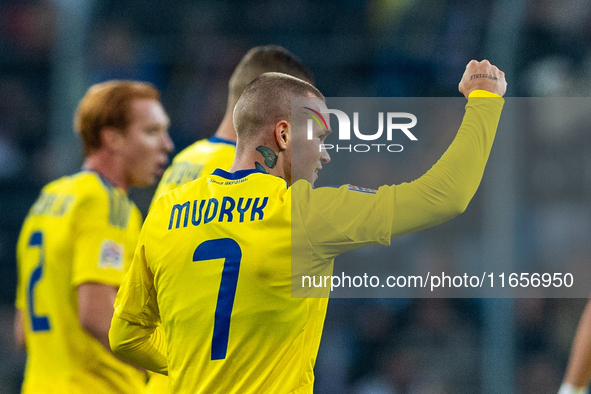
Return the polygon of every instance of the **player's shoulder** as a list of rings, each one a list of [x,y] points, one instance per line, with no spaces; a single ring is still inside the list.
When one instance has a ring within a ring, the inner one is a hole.
[[[353,210],[356,207],[364,206],[369,203],[381,200],[385,200],[389,201],[393,197],[394,189],[386,185],[382,186],[377,190],[369,188],[346,184],[338,186],[329,186],[313,187],[308,180],[300,179],[291,186],[293,201],[298,207],[311,206],[324,209],[335,204],[349,204]]]
[[[73,194],[77,196],[83,196],[89,194],[94,194],[107,191],[102,187],[98,174],[88,171],[80,171],[80,172],[70,175],[63,176],[48,183],[42,188],[41,192],[48,194]]]
[[[290,187],[286,180],[278,176],[272,175],[260,170],[254,169],[247,169],[231,172],[218,168],[212,172],[209,176],[205,177],[206,182],[231,187],[228,192],[236,194],[247,193],[262,193],[271,196],[285,196],[290,194]],[[232,186],[236,186],[234,189]]]
[[[202,176],[175,189],[164,193],[157,199],[151,208],[144,224],[144,230],[156,233],[174,228],[179,228],[184,221],[186,228],[190,217],[193,223],[199,223],[202,212],[208,219],[204,223],[215,217],[224,218],[222,212],[230,212],[235,209],[243,215],[246,210],[250,209],[254,212],[259,212],[262,219],[264,207],[273,212],[282,211],[282,207],[290,203],[290,189],[288,184],[283,178],[255,169],[247,169],[231,172],[217,168],[210,174]]]
[[[37,199],[29,211],[28,216],[38,216],[40,215],[57,217],[68,216],[73,213],[77,217],[81,217],[78,213],[80,208],[87,209],[88,212],[94,214],[109,204],[109,198],[106,187],[102,183],[98,174],[87,171],[82,171],[77,173],[59,178],[50,182],[43,187]]]
[[[177,201],[184,198],[185,200],[190,194],[195,194],[195,190],[206,187],[208,181],[206,176],[203,176],[191,181],[185,183],[173,189],[164,192],[155,200],[154,207],[173,201]],[[150,211],[153,209],[151,207]]]
[[[108,209],[109,212],[122,210],[125,211],[138,211],[138,209],[130,199],[124,190],[116,186],[98,172],[92,171],[80,171],[64,180],[68,185],[69,189],[75,194],[78,201],[85,206],[90,206],[93,208]]]
[[[113,199],[113,195],[121,195],[122,199],[127,199],[126,193],[121,189],[117,187],[99,173],[94,171],[81,171],[75,174],[74,174],[69,177],[69,185],[71,189],[81,200],[86,199],[92,200],[107,201]]]
[[[215,155],[226,153],[233,157],[235,151],[236,143],[232,141],[215,137],[200,140],[192,144],[177,154],[173,160],[173,162],[200,162],[209,157],[215,157]]]
[[[71,181],[76,191],[78,202],[77,206],[80,211],[84,211],[85,216],[102,220],[107,217],[109,225],[124,229],[128,227],[129,220],[133,217],[134,221],[141,222],[141,214],[138,208],[128,196],[126,192],[112,183],[106,178],[99,173],[94,171],[82,171],[73,175]]]
[[[153,200],[141,231],[152,231],[159,228],[158,223],[162,223],[170,214],[170,210],[177,206],[183,206],[196,198],[195,196],[199,196],[203,197],[203,188],[207,186],[204,182],[205,177],[200,177],[192,181],[183,184],[175,188],[161,192],[155,200]]]
[[[159,206],[169,207],[180,202],[185,202],[194,199],[195,195],[203,198],[220,193],[231,195],[236,193],[240,194],[246,192],[252,191],[274,194],[284,195],[289,190],[289,186],[283,178],[265,173],[262,171],[254,169],[248,169],[231,172],[218,168],[210,174],[204,175],[192,181],[186,183],[172,190],[165,192],[157,199],[154,207]],[[222,189],[215,190],[215,186],[220,186]]]

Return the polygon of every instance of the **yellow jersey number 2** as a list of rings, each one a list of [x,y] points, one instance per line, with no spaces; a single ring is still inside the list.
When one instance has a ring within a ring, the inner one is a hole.
[[[29,247],[39,248],[39,260],[38,264],[32,272],[29,278],[27,286],[27,305],[29,314],[31,321],[31,327],[33,332],[42,332],[49,331],[51,328],[49,317],[37,315],[35,311],[34,294],[35,288],[38,283],[43,277],[44,259],[44,249],[43,247],[44,235],[42,231],[36,231],[31,234],[28,244]]]

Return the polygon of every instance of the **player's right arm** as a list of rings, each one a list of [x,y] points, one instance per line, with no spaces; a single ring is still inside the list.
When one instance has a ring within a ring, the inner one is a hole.
[[[118,288],[100,283],[85,282],[79,285],[77,289],[78,309],[78,317],[81,326],[104,346],[110,350],[108,335],[110,324],[113,314],[113,307]]]
[[[26,319],[27,304],[25,292],[26,287],[25,280],[26,273],[24,272],[25,262],[25,255],[24,251],[27,244],[27,237],[31,234],[24,223],[18,238],[16,251],[17,271],[17,284],[15,306],[15,312],[13,328],[15,342],[19,348],[26,349],[25,317]]]
[[[304,221],[312,221],[313,226],[306,226],[312,243],[323,258],[331,258],[347,250],[375,243],[389,244],[391,238],[437,225],[453,218],[463,212],[474,195],[482,178],[496,132],[504,101],[501,96],[506,92],[505,74],[487,61],[480,62],[472,61],[468,65],[460,83],[460,90],[468,99],[465,116],[452,144],[434,166],[422,176],[413,182],[381,187],[375,194],[356,191],[344,186],[338,189],[320,188],[313,191],[306,182],[295,182],[293,194]]]
[[[26,346],[25,333],[24,329],[22,312],[18,307],[15,311],[14,324],[14,334],[15,342],[19,348],[24,349]]]
[[[473,60],[467,66],[458,88],[468,99],[465,116],[454,140],[448,149],[433,167],[418,179],[412,182],[393,186],[395,196],[394,219],[392,226],[392,237],[416,231],[442,223],[462,213],[474,195],[481,181],[494,139],[503,105],[502,95],[506,92],[506,83],[504,73],[487,61],[477,62]]]
[[[572,347],[569,361],[563,384],[560,389],[559,394],[586,394],[591,378],[591,299],[587,304],[580,321]]]
[[[109,338],[112,350],[114,354],[130,362],[147,370],[166,375],[168,375],[168,370],[166,352],[166,338],[162,326],[152,327],[133,323],[114,315],[111,324],[111,329],[109,333]]]
[[[146,262],[144,237],[146,228],[149,223],[149,216],[142,229],[132,264],[119,289],[115,303],[115,312],[112,319],[109,334],[110,346],[114,354],[148,370],[168,375],[167,356],[167,346],[163,328],[160,324],[160,319],[154,283],[154,277]]]

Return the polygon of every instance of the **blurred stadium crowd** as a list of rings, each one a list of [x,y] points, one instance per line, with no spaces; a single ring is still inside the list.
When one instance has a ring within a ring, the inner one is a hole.
[[[69,15],[59,10],[75,3],[64,0],[1,0],[0,9],[0,259],[0,393],[17,393],[22,375],[25,355],[13,346],[12,321],[15,286],[15,244],[22,221],[42,185],[59,176],[76,171],[80,163],[79,144],[70,128],[57,133],[55,129],[56,110],[71,120],[74,109],[60,104],[59,92],[69,88],[78,101],[88,85],[112,78],[149,80],[163,92],[163,103],[171,118],[171,134],[178,151],[195,140],[211,136],[224,114],[228,77],[242,55],[254,45],[279,44],[291,50],[314,72],[318,88],[328,97],[383,96],[458,96],[457,84],[469,59],[487,57],[488,33],[495,21],[490,18],[495,1],[425,0],[357,0],[335,1],[287,0],[255,2],[178,0],[174,2],[97,0],[79,2],[88,6],[82,51],[61,59],[56,48]],[[487,366],[482,354],[495,346],[486,335],[485,304],[497,301],[472,299],[333,299],[329,309],[316,369],[318,393],[384,394],[389,393],[422,393],[439,394],[492,392],[481,379]],[[544,127],[529,127],[515,133],[520,153],[515,160],[516,216],[514,220],[516,253],[520,259],[575,260],[586,266],[591,260],[591,138],[587,126],[555,118]],[[515,42],[497,42],[491,45],[511,45],[517,53],[514,74],[507,74],[511,96],[589,96],[591,92],[591,29],[591,4],[583,0],[529,0]],[[518,299],[504,317],[512,324],[515,393],[555,393],[560,383],[576,325],[586,300],[578,299]],[[470,209],[476,213],[465,220],[419,236],[423,247],[409,258],[420,260],[454,259],[470,253],[470,230],[481,225],[477,213],[485,210],[480,193]],[[54,72],[62,62],[81,66],[83,81],[69,80],[67,74]],[[145,214],[154,189],[131,194]],[[397,179],[409,180],[420,174],[396,173]],[[405,251],[404,240],[393,243],[397,251]]]

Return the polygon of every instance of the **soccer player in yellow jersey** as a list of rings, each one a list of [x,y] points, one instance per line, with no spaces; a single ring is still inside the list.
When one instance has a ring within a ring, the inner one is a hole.
[[[79,173],[61,178],[46,185],[25,219],[17,245],[18,277],[15,329],[17,342],[27,347],[27,362],[22,392],[67,394],[82,393],[140,393],[145,389],[146,373],[114,357],[108,346],[108,333],[117,289],[130,265],[141,227],[141,214],[125,193],[130,186],[142,187],[152,185],[162,174],[173,146],[168,134],[169,119],[160,103],[159,92],[151,84],[129,81],[110,81],[91,87],[79,104],[75,118],[75,128],[83,140],[85,155],[84,167]]]
[[[258,76],[266,72],[279,72],[294,76],[307,82],[314,84],[313,78],[310,72],[292,53],[280,46],[269,45],[255,47],[248,51],[240,61],[230,79],[228,88],[228,102],[224,117],[214,136],[208,139],[199,140],[176,155],[171,165],[164,174],[153,197],[153,202],[165,192],[173,189],[202,175],[210,174],[217,168],[228,170],[231,166],[234,159],[236,140],[236,134],[232,118],[235,105],[247,85]]]
[[[506,85],[503,73],[486,61],[468,63],[459,90],[469,98],[464,119],[453,143],[437,163],[422,177],[411,183],[382,187],[374,194],[356,192],[347,187],[312,189],[318,172],[331,158],[320,148],[329,131],[317,128],[309,141],[300,114],[291,115],[291,97],[312,97],[317,111],[324,107],[323,95],[309,83],[282,74],[266,73],[254,80],[245,90],[234,110],[234,122],[238,137],[236,157],[230,171],[219,170],[162,196],[153,206],[142,229],[132,265],[118,293],[109,338],[115,353],[145,368],[168,375],[172,393],[312,393],[314,380],[313,371],[328,303],[328,298],[292,298],[292,259],[309,261],[311,266],[332,267],[334,257],[347,250],[376,243],[388,244],[390,238],[438,224],[455,216],[464,210],[478,187],[491,148],[502,107]],[[292,231],[297,233],[305,242],[292,243]],[[300,150],[297,166],[292,161],[296,149]]]
[[[233,110],[239,98],[247,85],[258,76],[266,72],[280,72],[294,76],[312,84],[314,80],[309,70],[291,53],[281,46],[268,45],[255,47],[248,51],[239,62],[230,79],[228,86],[228,101],[225,115],[214,136],[208,139],[202,139],[189,146],[176,155],[171,165],[164,174],[154,194],[153,202],[164,193],[174,189],[202,175],[210,174],[216,169],[228,170],[232,165],[236,149],[236,133],[232,120]],[[151,374],[147,394],[161,394],[167,392],[168,380],[165,375]]]

